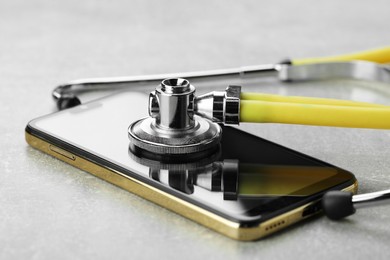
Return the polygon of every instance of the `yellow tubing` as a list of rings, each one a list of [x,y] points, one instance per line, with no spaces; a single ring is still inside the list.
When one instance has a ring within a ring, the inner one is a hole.
[[[295,103],[307,104],[330,105],[342,106],[375,107],[388,107],[380,104],[374,104],[370,103],[353,101],[347,100],[332,99],[324,98],[302,97],[298,96],[285,96],[269,94],[259,93],[254,93],[244,92],[240,95],[241,100],[249,100],[268,101],[272,102]]]
[[[336,56],[325,57],[311,58],[300,59],[292,60],[292,65],[300,65],[313,63],[328,62],[340,62],[357,60],[361,60],[379,63],[383,64],[386,63],[390,63],[390,46],[377,49],[364,51],[356,53],[342,55]]]
[[[377,108],[375,107],[362,107],[336,106],[309,104],[288,103],[276,102],[241,100],[240,111],[240,122],[270,123],[295,124],[309,125],[345,127],[360,128],[390,129],[390,107]]]

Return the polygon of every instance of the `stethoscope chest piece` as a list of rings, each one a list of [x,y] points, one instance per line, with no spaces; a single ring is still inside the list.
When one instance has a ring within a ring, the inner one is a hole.
[[[130,148],[139,149],[155,154],[167,156],[170,155],[183,155],[203,152],[211,150],[219,145],[222,133],[221,127],[212,121],[195,115],[194,110],[194,97],[195,89],[187,80],[178,78],[166,79],[150,94],[149,101],[149,117],[136,121],[129,126],[128,131],[130,142]]]

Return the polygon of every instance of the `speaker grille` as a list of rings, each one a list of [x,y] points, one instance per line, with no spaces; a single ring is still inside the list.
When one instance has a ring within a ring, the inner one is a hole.
[[[271,230],[279,228],[285,224],[286,224],[286,221],[285,220],[282,220],[272,223],[265,227],[265,231],[271,231]]]

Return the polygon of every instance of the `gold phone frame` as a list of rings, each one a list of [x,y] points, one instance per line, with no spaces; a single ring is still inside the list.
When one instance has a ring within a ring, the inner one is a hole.
[[[319,200],[311,202],[268,220],[261,223],[257,226],[253,227],[243,227],[238,223],[231,221],[181,199],[115,170],[66,151],[26,131],[25,136],[27,143],[31,146],[41,151],[65,162],[126,190],[172,211],[207,227],[231,238],[244,241],[256,240],[269,235],[275,232],[318,213],[319,211],[308,214],[302,214]],[[343,190],[357,193],[357,180],[353,184]]]

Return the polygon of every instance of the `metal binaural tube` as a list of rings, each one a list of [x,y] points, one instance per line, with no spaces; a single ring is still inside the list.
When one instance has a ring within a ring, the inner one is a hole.
[[[355,195],[352,197],[352,201],[354,208],[362,208],[371,206],[375,206],[384,204],[388,204],[390,199],[390,189],[388,190],[387,190],[375,192],[363,194]]]

